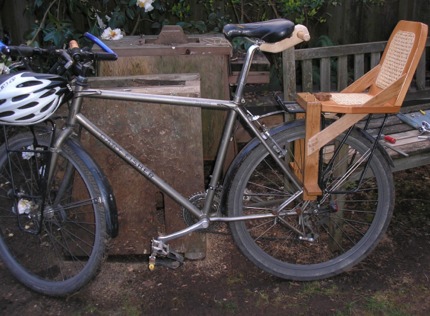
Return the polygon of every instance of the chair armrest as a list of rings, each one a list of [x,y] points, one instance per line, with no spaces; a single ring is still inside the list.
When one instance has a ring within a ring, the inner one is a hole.
[[[359,93],[363,92],[371,86],[376,80],[376,78],[380,71],[381,67],[381,65],[377,65],[364,75],[358,79],[350,85],[341,91],[343,93]]]
[[[381,91],[368,101],[361,106],[364,107],[371,107],[378,106],[382,107],[387,106],[397,106],[400,108],[401,104],[396,104],[397,97],[398,97],[401,90],[405,82],[406,74],[405,74],[399,78],[385,89]]]

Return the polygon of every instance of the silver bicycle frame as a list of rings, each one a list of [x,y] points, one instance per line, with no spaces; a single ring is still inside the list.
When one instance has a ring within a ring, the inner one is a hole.
[[[242,118],[246,125],[267,149],[270,154],[283,170],[285,174],[297,188],[297,193],[283,203],[284,208],[300,195],[303,191],[295,178],[282,162],[277,153],[268,142],[267,135],[261,133],[254,125],[245,110],[241,107],[244,88],[254,54],[260,45],[256,44],[248,49],[246,60],[239,77],[236,94],[232,101],[213,99],[135,93],[98,89],[89,89],[85,88],[86,78],[78,78],[77,83],[74,87],[75,96],[70,107],[70,113],[65,127],[56,138],[52,151],[52,162],[48,180],[48,186],[51,182],[51,178],[57,157],[62,144],[74,131],[74,127],[78,124],[84,128],[116,154],[123,159],[163,192],[180,205],[189,211],[200,220],[197,223],[183,230],[157,238],[163,242],[186,235],[195,230],[208,228],[210,221],[239,221],[275,217],[279,215],[272,213],[233,217],[212,217],[208,216],[215,194],[215,190],[222,175],[222,169],[235,122],[238,116]],[[145,165],[95,125],[80,112],[83,101],[86,97],[101,99],[140,102],[162,104],[177,106],[186,106],[227,110],[228,114],[219,147],[212,175],[207,191],[207,196],[203,209],[199,209]]]

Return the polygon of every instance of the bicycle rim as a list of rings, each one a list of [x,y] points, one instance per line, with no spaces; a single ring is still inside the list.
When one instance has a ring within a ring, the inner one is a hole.
[[[97,204],[98,194],[90,173],[80,159],[65,145],[55,167],[53,182],[48,192],[43,196],[43,178],[49,158],[47,139],[39,139],[37,145],[33,144],[34,137],[30,135],[16,137],[8,143],[11,151],[7,156],[4,145],[0,160],[0,256],[14,276],[27,286],[34,290],[44,294],[59,296],[74,292],[84,285],[95,275],[103,257],[106,235],[101,204]]]
[[[260,268],[279,277],[298,280],[314,280],[341,273],[363,259],[377,243],[385,231],[390,219],[394,202],[394,191],[391,170],[379,151],[370,154],[370,143],[356,132],[346,139],[346,144],[340,146],[340,138],[324,147],[321,153],[321,175],[320,184],[324,194],[315,201],[303,201],[301,196],[289,204],[283,203],[297,192],[261,145],[252,151],[241,165],[233,181],[232,188],[237,188],[229,197],[229,215],[236,216],[270,212],[279,216],[269,219],[231,223],[233,238],[243,253]],[[300,181],[303,173],[301,159],[301,155],[304,151],[304,127],[299,127],[282,133],[276,137],[277,141],[288,152],[285,162]],[[334,154],[338,148],[338,155]]]

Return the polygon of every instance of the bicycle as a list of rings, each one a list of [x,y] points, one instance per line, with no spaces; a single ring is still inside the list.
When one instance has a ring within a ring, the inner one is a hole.
[[[48,50],[23,46],[1,46],[2,52],[12,56],[54,55],[60,58],[53,69],[56,74],[42,74],[25,71],[3,76],[0,85],[0,121],[4,126],[5,142],[0,148],[0,257],[13,276],[29,288],[45,295],[61,296],[70,294],[87,284],[96,274],[105,256],[107,241],[118,234],[118,220],[114,194],[103,172],[79,142],[80,129],[85,129],[176,202],[193,220],[186,229],[152,239],[148,263],[151,270],[159,263],[169,266],[181,264],[184,258],[168,246],[168,242],[196,231],[203,231],[216,222],[228,222],[235,243],[243,254],[262,270],[280,278],[305,281],[330,277],[349,269],[366,257],[382,237],[390,221],[394,202],[394,189],[389,160],[383,148],[361,128],[353,127],[323,147],[319,164],[319,184],[324,193],[315,200],[304,199],[302,182],[305,121],[298,119],[269,129],[259,121],[261,116],[254,115],[246,108],[244,89],[254,54],[258,50],[277,54],[310,38],[305,26],[280,19],[241,25],[227,25],[223,32],[229,40],[242,35],[251,41],[233,100],[225,100],[132,93],[89,88],[87,77],[95,60],[116,60],[116,54],[97,38],[88,33],[84,36],[102,48],[103,52],[72,46],[67,49]],[[187,199],[85,117],[80,111],[84,98],[92,98],[166,104],[174,106],[189,106],[227,110],[225,125],[211,177],[203,198],[196,201]],[[224,176],[223,167],[232,133],[238,118],[254,137],[233,160]],[[65,125],[61,129],[57,127],[55,113],[59,106],[68,103],[68,114]],[[29,126],[29,131],[9,136],[7,126]],[[284,112],[290,111],[290,105],[278,101]],[[66,73],[73,74],[73,81],[67,79]],[[327,125],[331,120],[323,119]]]

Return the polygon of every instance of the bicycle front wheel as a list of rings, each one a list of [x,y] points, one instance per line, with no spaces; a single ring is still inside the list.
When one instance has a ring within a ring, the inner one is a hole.
[[[19,281],[33,290],[46,295],[63,296],[72,293],[82,287],[96,274],[104,256],[106,240],[106,227],[103,204],[98,202],[100,195],[91,172],[66,142],[62,148],[55,170],[52,184],[46,193],[43,179],[50,159],[48,138],[23,133],[8,141],[8,150],[4,144],[0,149],[0,257],[10,271]]]
[[[324,194],[315,201],[304,201],[301,196],[294,198],[298,191],[261,144],[252,150],[239,167],[231,185],[232,189],[228,198],[228,208],[229,216],[239,216],[263,213],[277,215],[270,218],[235,222],[231,223],[232,235],[240,250],[255,264],[262,269],[278,277],[295,280],[314,280],[329,277],[345,271],[361,260],[372,250],[383,235],[390,221],[394,202],[394,190],[391,170],[386,160],[377,148],[371,155],[371,144],[360,132],[355,131],[341,143],[343,136],[325,146],[321,152],[320,173],[320,184]],[[275,135],[276,142],[287,152],[284,163],[291,171],[299,183],[302,178],[302,155],[304,151],[304,126],[297,126]]]

